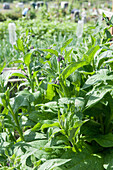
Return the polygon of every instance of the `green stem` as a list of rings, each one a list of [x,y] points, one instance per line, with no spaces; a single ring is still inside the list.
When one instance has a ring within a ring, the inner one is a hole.
[[[15,115],[15,113],[14,113],[12,108],[9,102],[8,106],[11,113],[15,122],[17,126],[17,129],[21,138],[22,141],[24,141],[24,137],[23,136],[22,131],[19,124],[18,119]]]
[[[60,76],[60,62],[58,62],[58,73]]]
[[[104,127],[103,118],[101,114],[100,116],[100,122],[101,126],[102,134],[104,134]]]
[[[30,64],[28,67],[27,65],[28,75],[30,84],[32,92],[33,94],[34,92],[34,86],[31,73],[30,68]]]
[[[68,97],[68,93],[67,89],[64,84],[62,80],[63,79],[60,79],[60,83],[64,92],[65,97]]]

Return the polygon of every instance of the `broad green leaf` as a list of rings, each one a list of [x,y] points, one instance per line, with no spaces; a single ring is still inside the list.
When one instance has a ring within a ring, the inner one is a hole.
[[[102,53],[101,52],[101,56],[100,54],[99,57],[97,59],[97,68],[100,69],[100,67],[101,67],[103,63],[109,63],[111,59],[110,59],[112,55],[112,51],[108,50],[106,51]]]
[[[80,129],[80,128],[84,122],[82,121],[77,121],[73,124],[75,125],[69,129],[68,132],[69,137],[69,141],[72,141],[73,137],[74,139],[78,133]]]
[[[44,139],[42,140],[46,139],[46,136],[44,134],[37,132],[30,131],[32,130],[30,129],[24,132],[24,138],[26,142],[30,142],[34,140],[41,140]]]
[[[46,97],[47,99],[52,100],[55,95],[54,88],[53,90],[53,85],[52,84],[48,84],[47,88]]]
[[[19,92],[19,94],[14,98],[14,102],[13,107],[15,113],[19,108],[23,106],[28,107],[30,107],[31,102],[33,102],[35,100],[33,94],[29,93],[31,92],[25,91],[21,91],[23,92]]]
[[[22,96],[23,96],[23,97],[28,99],[29,102],[33,102],[35,99],[33,94],[26,90],[23,90],[16,93],[19,94],[15,97]]]
[[[5,73],[4,71],[2,75],[0,75],[0,83],[4,83],[4,88],[6,86],[10,77],[12,73],[12,71],[5,71]]]
[[[101,127],[101,125],[95,121],[91,120],[90,120],[86,122],[81,126],[80,133],[86,137],[87,138],[93,139],[93,138],[101,133],[100,129]]]
[[[61,78],[62,76],[64,80],[65,79],[69,77],[73,72],[79,68],[85,66],[83,65],[87,65],[86,61],[82,61],[78,62],[73,62],[63,70],[63,71],[60,75]]]
[[[79,72],[77,71],[73,72],[70,76],[70,80],[71,78],[72,84],[74,84],[75,85],[80,83],[81,81],[81,76]]]
[[[11,73],[13,74],[9,77],[16,76],[21,77],[27,79],[27,78],[24,74],[20,73]]]
[[[96,37],[95,39],[91,34],[91,38],[92,46],[94,46],[96,41]]]
[[[55,55],[58,56],[58,52],[56,50],[50,49],[40,49],[45,52],[50,52],[50,53]]]
[[[57,109],[58,108],[57,103],[56,101],[50,101],[52,102],[48,102],[44,104],[41,105],[44,106],[48,107],[52,109]]]
[[[29,66],[31,59],[31,57],[32,53],[27,53],[24,58],[24,63],[28,66]]]
[[[57,126],[55,127],[59,127],[59,123],[57,121],[56,123],[50,124],[43,124],[41,127],[42,132],[45,128],[53,127]]]
[[[59,101],[59,105],[66,104],[74,103],[75,99],[76,98],[72,98],[62,97],[64,98],[60,98]]]
[[[50,159],[52,160],[48,160],[40,166],[38,170],[51,170],[56,167],[60,166],[70,161],[72,159]]]
[[[61,166],[61,169],[65,170],[69,169],[67,170],[87,170],[85,169],[90,170],[95,170],[95,168],[96,166],[96,169],[103,170],[103,160],[101,156],[96,154],[91,154],[90,152],[86,151],[87,150],[77,153],[68,150],[66,151],[65,152],[61,158],[70,159],[71,159],[71,161],[66,163],[65,166]]]
[[[112,37],[111,32],[110,34],[110,30],[109,32],[107,28],[106,27],[105,31],[107,38],[107,39],[111,39]]]
[[[66,47],[67,46],[70,44],[73,39],[72,37],[71,39],[67,40],[63,45],[60,50],[61,50],[61,54],[63,51]]]
[[[17,46],[20,51],[24,52],[24,48],[23,41],[20,39],[18,39],[17,42]]]
[[[70,55],[73,50],[74,49],[71,49],[68,51],[65,50],[65,58],[64,56],[65,60],[67,60],[69,62],[71,62],[71,58]]]
[[[0,66],[0,75],[6,65],[6,61],[5,63],[4,61],[3,66]]]
[[[23,61],[21,60],[14,60],[9,63],[10,64],[19,63],[23,63]]]
[[[109,147],[113,147],[113,134],[112,133],[108,133],[110,134],[102,135],[101,134],[97,136],[92,140],[94,140],[100,145],[103,147],[107,147],[105,148]]]
[[[2,163],[6,161],[6,159],[5,154],[3,157],[1,154],[0,159],[1,164]],[[7,167],[6,166],[6,168],[7,168]],[[0,169],[1,169],[1,168],[0,167]]]
[[[45,58],[47,60],[49,60],[52,56],[51,57],[50,53],[48,53]]]
[[[21,96],[17,96],[14,101],[14,105],[13,108],[15,113],[20,107],[24,106],[29,107],[30,105],[29,100],[28,102],[27,98],[24,98],[26,97],[19,95]]]
[[[94,90],[91,94],[88,100],[86,107],[90,107],[94,105],[98,102],[103,98],[105,94],[113,90],[113,86],[109,86],[111,85],[107,86],[103,86],[96,89],[94,89]]]
[[[34,104],[38,104],[43,102],[43,95],[40,91],[36,91],[38,92],[33,93],[35,100],[34,102],[36,103]]]
[[[26,143],[32,146],[32,148],[39,149],[37,150],[41,149],[40,150],[44,148],[48,141],[49,140],[33,140],[35,141],[28,142]]]
[[[111,148],[106,150],[103,152],[104,165],[103,163],[103,165],[104,169],[109,170],[113,169],[113,149]]]
[[[30,130],[34,131],[38,131],[40,128],[42,124],[39,122]]]
[[[84,56],[83,54],[83,60],[85,58],[86,61],[89,65],[92,60],[93,60],[94,56],[96,53],[100,48],[99,46],[94,46],[96,47],[93,47],[90,49],[89,50]]]
[[[20,158],[20,162],[21,160],[21,156],[25,155],[23,154],[26,153],[27,152],[28,148],[29,148],[32,146],[28,144],[23,142],[24,143],[20,142],[16,142],[18,143],[14,144],[14,153],[15,157],[16,157]],[[23,163],[26,163],[26,159],[25,162]],[[25,152],[25,151],[26,151],[26,152]]]
[[[53,118],[56,118],[57,117],[57,113],[52,111],[53,110],[47,109],[47,111],[43,110],[42,111],[40,110],[33,111],[29,113],[29,119],[37,123],[38,121],[39,123],[39,119],[41,124],[45,123],[49,123],[47,124],[51,123],[51,120],[52,122],[53,123],[52,119],[53,121]],[[44,120],[48,122],[43,122]]]
[[[83,87],[83,89],[87,88],[97,83],[98,82],[106,82],[106,80],[113,80],[113,75],[111,74],[112,75],[108,75],[109,71],[106,69],[102,69],[99,71],[94,75],[93,75],[87,79]]]
[[[30,152],[27,152],[21,156],[21,161],[20,162],[22,163],[22,167],[24,167],[26,164],[27,158],[32,155],[38,150],[33,148],[32,149]]]

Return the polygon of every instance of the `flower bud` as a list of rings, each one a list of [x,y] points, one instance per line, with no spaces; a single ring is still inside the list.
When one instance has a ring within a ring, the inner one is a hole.
[[[60,85],[59,79],[57,82],[57,85]]]
[[[35,37],[34,33],[32,36],[33,37]]]
[[[57,60],[59,63],[61,61],[60,57],[58,57]]]
[[[32,47],[31,45],[30,49],[34,49],[33,45]]]

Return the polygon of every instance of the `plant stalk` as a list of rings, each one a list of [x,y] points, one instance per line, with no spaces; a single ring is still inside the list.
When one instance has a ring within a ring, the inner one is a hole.
[[[24,137],[23,136],[22,131],[19,124],[18,119],[15,115],[15,113],[14,113],[12,108],[9,102],[8,106],[11,113],[15,122],[17,126],[17,129],[22,141],[24,141]]]

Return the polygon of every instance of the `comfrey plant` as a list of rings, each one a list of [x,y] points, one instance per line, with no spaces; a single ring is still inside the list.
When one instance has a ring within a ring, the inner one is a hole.
[[[17,92],[14,97],[10,97],[10,90],[8,89],[6,83],[5,91],[0,94],[0,140],[1,144],[0,151],[0,165],[2,169],[11,169],[13,166],[16,169],[37,169],[42,170],[46,169],[51,170],[55,169],[57,170],[90,169],[95,170],[95,168],[101,170],[108,169],[112,169],[113,163],[112,157],[113,153],[113,96],[113,89],[112,85],[113,81],[112,62],[113,57],[112,48],[109,42],[109,38],[105,33],[108,28],[106,28],[101,30],[103,34],[102,38],[99,32],[97,36],[101,40],[98,40],[91,35],[85,38],[85,34],[81,38],[81,42],[78,47],[74,47],[69,49],[67,48],[73,39],[69,39],[56,50],[54,45],[52,49],[37,49],[35,48],[28,51],[27,44],[24,46],[22,39],[18,39],[15,49],[19,52],[22,59],[14,61],[20,63],[19,67],[27,74],[22,74],[14,73],[9,76],[16,76],[25,78],[27,80],[24,84],[24,89]]]

